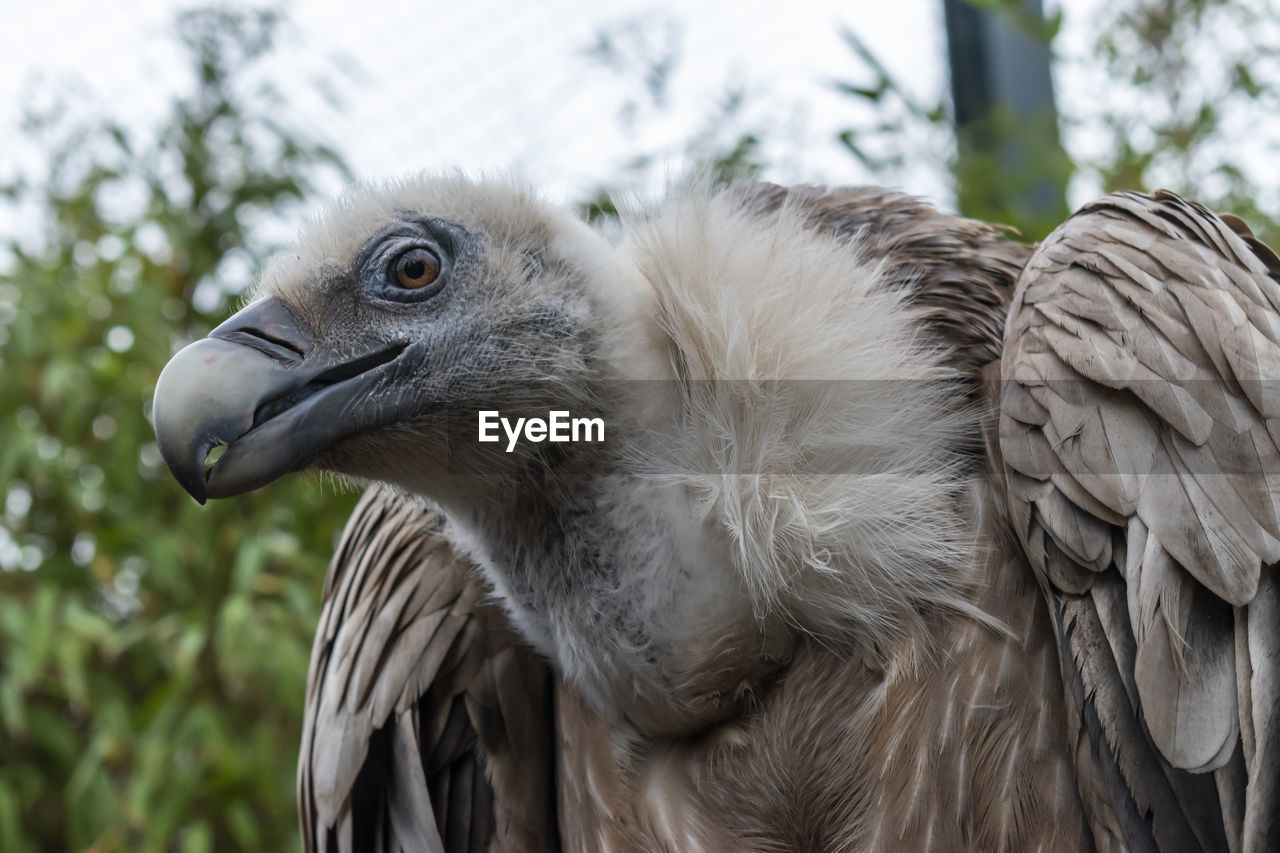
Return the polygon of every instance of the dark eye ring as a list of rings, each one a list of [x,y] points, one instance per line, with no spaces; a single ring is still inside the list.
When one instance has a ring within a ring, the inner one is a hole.
[[[403,253],[394,261],[393,268],[396,283],[401,287],[408,290],[417,290],[432,284],[440,275],[441,263],[437,255],[428,249],[414,248]]]

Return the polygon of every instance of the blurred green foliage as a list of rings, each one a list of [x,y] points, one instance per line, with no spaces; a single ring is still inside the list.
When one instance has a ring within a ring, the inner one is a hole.
[[[870,119],[853,123],[840,134],[840,142],[879,181],[897,185],[907,163],[945,163],[962,214],[1015,226],[1026,239],[1041,239],[1058,221],[1018,205],[1020,194],[1006,189],[1031,185],[1047,176],[1073,182],[1075,197],[1088,199],[1113,190],[1167,188],[1200,201],[1212,209],[1241,215],[1270,245],[1280,244],[1280,172],[1255,168],[1280,154],[1280,123],[1266,120],[1280,114],[1280,20],[1273,0],[1122,0],[1097,6],[1087,28],[1094,35],[1084,55],[1055,59],[1055,75],[1071,70],[1091,88],[1088,101],[1058,114],[1072,157],[1067,160],[1059,145],[1057,131],[1049,119],[1020,122],[997,108],[975,135],[986,144],[956,146],[950,102],[920,97],[888,70],[873,48],[851,31],[844,34],[855,64],[850,78],[833,84],[861,106]],[[1059,54],[1061,10],[1042,22],[1026,14],[1023,0],[969,0],[970,4],[1001,13],[1030,34],[1048,40],[1052,51]],[[1013,168],[1000,154],[1001,142],[1016,136],[1027,158]]]
[[[0,280],[0,500],[0,850],[278,850],[296,847],[294,776],[306,672],[325,561],[353,501],[294,477],[240,500],[198,507],[164,471],[147,417],[155,377],[177,345],[203,335],[224,316],[268,248],[253,238],[268,213],[288,210],[309,193],[318,170],[343,170],[335,154],[275,123],[280,94],[251,76],[255,63],[271,50],[278,20],[268,12],[201,11],[180,16],[176,31],[190,58],[195,84],[173,106],[154,140],[142,141],[108,119],[70,128],[53,118],[32,117],[30,130],[48,151],[50,173],[5,189],[10,203],[34,212],[38,246],[10,244],[11,264]]]
[[[974,218],[1012,226],[1024,240],[1041,240],[1070,213],[1062,199],[1046,206],[1038,197],[1059,195],[1058,188],[1065,186],[1074,168],[1059,140],[1058,117],[1050,105],[1034,117],[1020,117],[998,102],[988,115],[977,117],[970,126],[957,130],[950,98],[927,100],[916,95],[888,69],[873,47],[851,30],[841,33],[855,61],[854,79],[834,81],[834,89],[871,108],[860,112],[871,117],[849,126],[838,135],[839,142],[872,174],[885,183],[896,184],[903,169],[911,163],[930,162],[945,164],[958,212]],[[1052,42],[1061,24],[1060,14],[1044,20],[1028,13],[1023,0],[970,0],[970,4],[1002,16],[1032,37]]]
[[[619,216],[618,200],[636,195],[672,162],[683,162],[699,177],[717,184],[741,178],[760,178],[766,167],[760,144],[767,129],[751,122],[744,114],[749,98],[742,86],[731,82],[688,137],[679,141],[675,148],[660,146],[653,148],[633,147],[615,169],[610,181],[577,205],[579,213],[593,224]],[[677,86],[681,60],[681,27],[668,10],[628,17],[601,29],[583,55],[599,69],[609,73],[616,80],[621,101],[615,118],[619,126],[630,135],[640,124],[657,120],[671,107],[671,89]]]
[[[1280,170],[1272,166],[1260,174],[1246,167],[1245,159],[1273,164],[1280,155],[1280,63],[1280,9],[1273,0],[1133,0],[1110,7],[1098,22],[1097,65],[1113,85],[1100,87],[1086,114],[1068,117],[1071,122],[1098,130],[1102,142],[1077,160],[1082,174],[1103,190],[1164,187],[1199,200],[1214,210],[1233,212],[1246,220],[1266,243],[1280,246]]]

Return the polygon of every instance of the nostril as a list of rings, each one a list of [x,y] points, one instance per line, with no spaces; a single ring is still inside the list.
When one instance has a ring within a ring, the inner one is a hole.
[[[250,334],[255,335],[265,341],[293,353],[300,359],[305,357],[306,353],[295,343],[286,339],[272,335],[262,330],[254,328],[249,328],[244,331]]]
[[[296,343],[252,327],[245,327],[226,332],[221,335],[224,339],[252,348],[278,361],[290,366],[298,363],[304,359],[306,354]]]

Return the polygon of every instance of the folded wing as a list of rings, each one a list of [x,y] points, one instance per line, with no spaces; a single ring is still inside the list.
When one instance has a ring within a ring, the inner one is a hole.
[[[556,849],[551,682],[548,666],[509,631],[504,613],[486,598],[477,576],[442,535],[440,518],[421,504],[383,487],[373,487],[363,497],[347,526],[326,579],[322,613],[312,653],[298,778],[300,822],[307,851],[467,851]]]
[[[1010,518],[1045,591],[1058,630],[1067,692],[1079,746],[1077,762],[1099,840],[1128,849],[1280,850],[1280,593],[1276,564],[1280,559],[1280,260],[1234,217],[1220,217],[1171,193],[1111,195],[1083,209],[1052,234],[1026,264],[1011,308],[1001,369],[1003,381],[999,431]]]

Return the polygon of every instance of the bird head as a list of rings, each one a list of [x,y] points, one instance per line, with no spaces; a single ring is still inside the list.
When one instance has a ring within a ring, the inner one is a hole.
[[[479,469],[486,458],[509,464],[498,446],[477,443],[477,410],[493,408],[506,413],[592,408],[612,362],[627,362],[621,313],[633,302],[635,274],[619,266],[607,242],[574,217],[542,204],[529,193],[505,183],[436,177],[354,190],[301,233],[295,246],[269,263],[251,303],[203,338],[175,354],[157,381],[153,414],[160,451],[176,478],[197,501],[246,493],[299,468],[317,468],[406,485],[423,468]],[[226,451],[214,464],[205,464],[211,450],[225,445]]]

